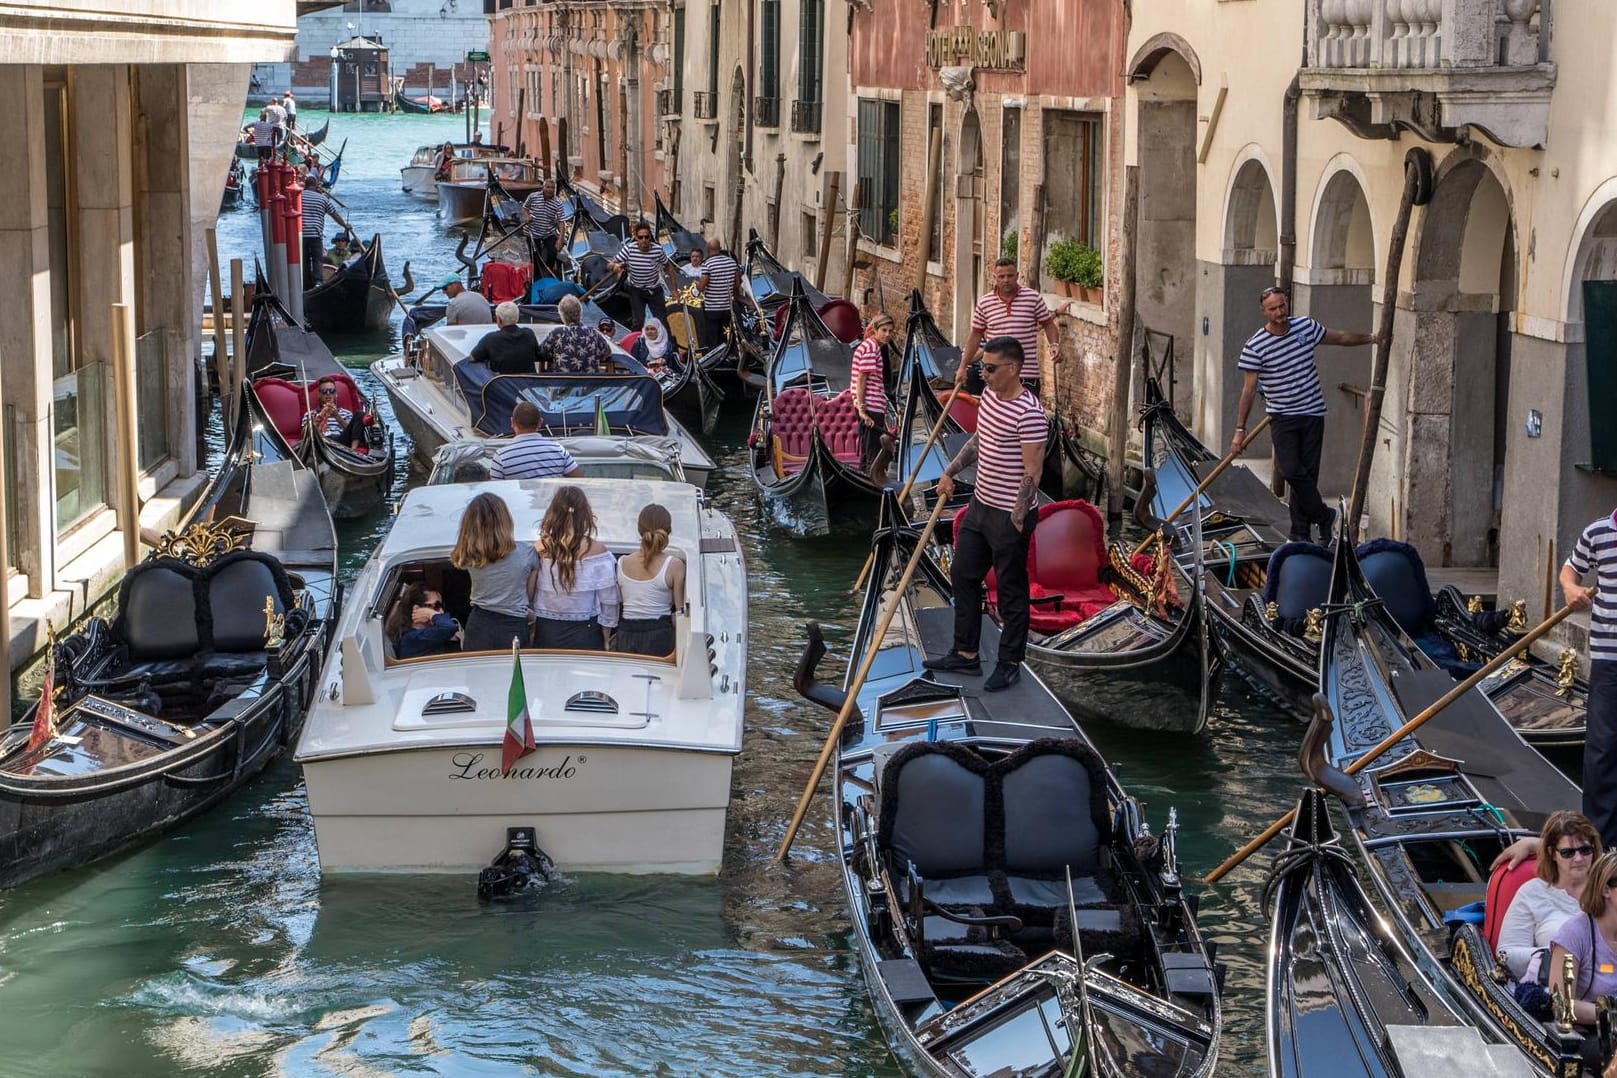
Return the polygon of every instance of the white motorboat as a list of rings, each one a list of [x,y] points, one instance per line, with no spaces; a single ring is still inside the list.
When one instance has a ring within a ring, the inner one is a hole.
[[[519,654],[537,749],[503,772],[500,758],[514,673],[512,651],[458,652],[398,660],[382,628],[403,587],[418,580],[442,593],[446,610],[464,622],[470,581],[449,563],[464,505],[477,493],[494,492],[510,506],[519,542],[533,537],[561,479],[423,486],[405,495],[392,529],[354,583],[295,755],[304,770],[322,872],[474,873],[503,848],[508,828],[535,827],[538,843],[563,872],[712,874],[720,867],[733,759],[741,749],[745,696],[747,589],[745,569],[734,526],[689,484],[617,479],[580,479],[599,521],[600,540],[620,555],[637,548],[636,517],[650,501],[667,507],[674,523],[669,549],[686,559],[688,605],[676,619],[676,651],[671,659],[612,652],[525,650]]]
[[[613,372],[595,375],[552,374],[495,375],[483,364],[468,358],[476,343],[497,327],[486,325],[435,325],[411,339],[409,351],[382,358],[371,366],[391,399],[396,419],[411,438],[422,469],[430,471],[437,448],[449,442],[471,438],[509,438],[511,409],[522,399],[540,406],[543,431],[555,438],[600,434],[674,440],[679,444],[681,466],[689,482],[703,487],[715,463],[694,437],[664,409],[661,384],[636,359],[612,343]],[[560,326],[524,323],[520,328],[542,339]]]
[[[438,166],[441,144],[431,144],[418,147],[407,166],[401,167],[401,183],[403,192],[414,197],[433,202],[438,201]],[[464,142],[452,144],[453,155],[459,159],[474,159],[488,157],[503,156],[509,152],[507,147]]]

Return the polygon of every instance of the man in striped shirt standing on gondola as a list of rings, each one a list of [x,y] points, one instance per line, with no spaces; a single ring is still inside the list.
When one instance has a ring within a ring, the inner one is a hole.
[[[665,278],[676,296],[679,290],[673,261],[661,245],[654,242],[651,226],[644,220],[635,225],[633,239],[624,242],[610,268],[615,272],[627,274],[622,287],[631,304],[631,329],[642,328],[647,306],[660,321],[667,325],[667,313],[661,287]]]
[[[945,468],[935,496],[949,498],[957,475],[974,462],[977,466],[973,495],[962,520],[957,517],[950,574],[954,597],[955,624],[952,649],[941,657],[925,660],[925,668],[973,676],[981,674],[979,655],[984,580],[990,567],[996,573],[1000,636],[996,668],[983,684],[985,693],[1006,690],[1018,680],[1025,655],[1029,625],[1029,581],[1027,567],[1030,538],[1037,514],[1032,507],[1042,470],[1049,423],[1036,395],[1020,378],[1025,351],[1014,337],[998,337],[987,342],[981,367],[985,388],[980,400],[977,430]]]
[[[1290,492],[1290,538],[1294,541],[1311,542],[1313,526],[1318,526],[1323,543],[1330,544],[1333,512],[1326,507],[1317,489],[1326,407],[1314,355],[1316,345],[1355,346],[1380,343],[1380,336],[1329,329],[1309,317],[1290,318],[1288,293],[1281,287],[1264,288],[1259,300],[1266,323],[1245,343],[1238,363],[1244,379],[1238,407],[1237,424],[1230,446],[1231,455],[1239,453],[1245,444],[1247,419],[1256,393],[1260,388],[1265,398],[1276,465]]]
[[[306,290],[315,287],[319,280],[320,268],[325,261],[324,238],[325,220],[328,215],[346,230],[351,231],[350,226],[336,210],[333,200],[324,193],[323,182],[311,175],[305,178],[306,187],[301,199],[301,238],[303,246],[303,260],[304,286]]]
[[[565,203],[556,197],[556,185],[554,179],[546,179],[540,189],[529,194],[522,204],[523,228],[530,246],[533,280],[537,281],[545,277],[559,277],[556,266]]]
[[[722,341],[731,323],[740,277],[740,268],[737,261],[724,249],[720,238],[709,238],[699,285],[703,307],[702,315],[703,331],[701,337],[703,350],[711,349]]]
[[[1041,377],[1037,364],[1037,343],[1040,330],[1044,331],[1051,350],[1053,364],[1061,362],[1059,333],[1053,314],[1039,292],[1018,282],[1016,265],[1013,259],[1001,258],[996,261],[992,273],[994,287],[979,298],[973,310],[969,332],[955,380],[963,383],[967,369],[979,353],[979,345],[986,339],[1010,336],[1020,342],[1025,360],[1024,382],[1037,389]]]
[[[1617,846],[1617,511],[1588,525],[1560,572],[1560,582],[1566,601],[1576,609],[1592,609],[1588,641],[1590,669],[1587,703],[1587,731],[1582,770],[1583,812],[1596,827],[1608,849]],[[1581,581],[1592,572],[1596,575],[1594,587],[1583,587]]]

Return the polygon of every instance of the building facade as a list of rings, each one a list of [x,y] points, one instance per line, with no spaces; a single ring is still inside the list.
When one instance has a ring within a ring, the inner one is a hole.
[[[46,619],[64,627],[109,591],[125,568],[124,536],[137,528],[165,529],[199,491],[197,392],[200,363],[201,274],[194,272],[203,231],[214,222],[239,124],[251,62],[284,56],[295,30],[292,2],[259,4],[250,13],[197,0],[127,0],[118,9],[21,1],[0,26],[0,84],[11,106],[0,117],[0,139],[15,151],[0,181],[0,263],[13,288],[0,310],[0,517],[0,605],[8,611],[7,669],[13,669],[44,645]],[[125,341],[133,342],[133,425],[120,419],[114,374]],[[131,425],[137,478],[133,501],[124,495],[128,464],[118,450]]]
[[[919,288],[939,326],[959,343],[966,339],[974,300],[988,287],[988,274],[998,257],[1014,257],[1026,282],[1042,290],[1061,327],[1064,361],[1057,371],[1040,343],[1046,403],[1057,406],[1104,451],[1116,372],[1122,131],[1118,113],[1124,90],[1120,72],[1126,33],[1123,5],[1117,0],[1090,0],[1053,6],[1017,0],[966,0],[959,6],[939,6],[931,28],[910,9],[888,4],[856,5],[851,20],[847,146],[850,174],[863,184],[859,224],[870,268],[856,275],[855,297],[902,320],[911,289]],[[1100,254],[1106,278],[1100,295],[1087,299],[1066,297],[1046,268],[1046,251],[1060,241],[1077,241]]]
[[[1295,284],[1294,308],[1333,326],[1368,331],[1389,299],[1394,308],[1392,345],[1366,503],[1368,534],[1392,534],[1416,543],[1433,565],[1498,566],[1500,598],[1527,597],[1534,614],[1558,604],[1549,583],[1584,525],[1617,503],[1617,346],[1605,328],[1617,304],[1617,92],[1608,78],[1617,7],[1536,0],[1430,2],[1241,0],[1163,0],[1136,7],[1129,41],[1126,157],[1141,168],[1141,223],[1136,236],[1140,315],[1192,357],[1192,420],[1205,441],[1224,445],[1234,423],[1239,344],[1259,326],[1258,292],[1278,279]],[[1345,493],[1353,480],[1372,369],[1369,349],[1325,349],[1319,355],[1329,411],[1322,490]],[[1401,258],[1391,259],[1408,167],[1417,193]]]

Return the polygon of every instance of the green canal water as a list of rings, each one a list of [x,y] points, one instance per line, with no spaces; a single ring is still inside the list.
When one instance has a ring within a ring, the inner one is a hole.
[[[867,549],[857,529],[825,539],[798,539],[772,528],[761,514],[744,467],[745,416],[730,412],[710,446],[719,466],[709,492],[743,534],[752,596],[748,711],[744,747],[735,769],[725,868],[717,880],[594,878],[571,880],[521,906],[479,905],[471,878],[321,880],[300,770],[285,759],[206,816],[131,854],[0,894],[0,1076],[99,1076],[662,1075],[901,1075],[871,1010],[849,938],[823,799],[810,816],[787,866],[769,863],[827,727],[827,714],[798,700],[789,681],[809,619],[823,623],[835,657],[845,660],[857,607],[848,590]],[[1160,829],[1170,805],[1178,808],[1185,875],[1201,875],[1284,808],[1300,783],[1293,759],[1299,730],[1232,678],[1222,708],[1201,738],[1181,738],[1102,727],[1089,731]],[[402,196],[397,172],[417,145],[458,137],[460,117],[336,116],[330,143],[349,142],[338,194],[357,233],[382,232],[395,282],[407,257],[419,283],[455,270],[454,238],[438,225],[432,206]],[[1265,855],[1202,897],[1203,924],[1229,967],[1221,1075],[1261,1072],[1264,925],[1258,901]],[[251,209],[220,216],[221,257],[252,259],[258,231]],[[384,516],[342,525],[345,571],[355,573],[389,522]],[[398,319],[388,333],[337,346],[356,369],[395,346]]]

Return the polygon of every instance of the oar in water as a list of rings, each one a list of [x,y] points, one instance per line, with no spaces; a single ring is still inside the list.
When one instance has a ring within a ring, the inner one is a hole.
[[[1235,450],[1226,455],[1198,484],[1192,492],[1161,521],[1161,526],[1169,524],[1194,503],[1200,496],[1234,461],[1240,450]],[[1242,448],[1267,427],[1273,417],[1266,413],[1244,438]],[[1132,551],[1130,557],[1142,553],[1152,540],[1154,536],[1146,536]]]
[[[1403,739],[1471,690],[1572,613],[1574,608],[1568,603],[1543,622],[1407,722],[1347,767],[1343,773],[1349,775],[1357,774]],[[1207,884],[1215,883],[1276,836],[1293,821],[1297,812],[1293,809],[1204,877]]]
[[[848,688],[843,705],[832,725],[773,862],[778,864],[784,860],[790,849],[811,802],[816,788],[840,739],[841,733],[856,705],[858,695],[880,650],[881,645],[940,517],[945,501],[939,498],[928,519],[900,580],[888,598],[877,624],[875,632],[867,647],[865,657]]]
[[[901,505],[909,495],[919,474],[921,465],[926,459],[950,413],[951,408],[962,387],[962,383],[956,382],[944,403],[942,412],[932,427],[919,455],[914,469],[898,495],[898,500]],[[874,550],[867,558],[851,590],[856,592],[862,588],[873,565]]]

